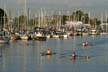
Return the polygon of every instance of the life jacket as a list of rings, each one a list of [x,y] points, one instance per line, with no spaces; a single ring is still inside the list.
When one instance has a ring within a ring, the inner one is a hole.
[[[48,49],[47,54],[51,54],[51,51],[49,50]]]
[[[75,57],[75,53],[72,53],[72,57]]]

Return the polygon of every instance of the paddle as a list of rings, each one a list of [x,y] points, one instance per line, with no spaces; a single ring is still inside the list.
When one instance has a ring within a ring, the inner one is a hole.
[[[91,56],[81,56],[81,55],[77,55],[75,57],[72,57],[72,55],[68,55],[68,56],[60,56],[60,58],[67,58],[67,57],[71,58],[72,61],[73,59],[82,59],[83,58],[83,59],[88,59],[91,58]],[[70,56],[71,56],[71,57]]]
[[[78,46],[84,46],[84,47],[87,47],[87,46],[95,46],[95,44],[93,43],[88,42],[86,45],[85,42],[82,42],[81,44],[78,44]],[[84,44],[83,44],[84,43]],[[85,45],[84,44],[85,44]]]

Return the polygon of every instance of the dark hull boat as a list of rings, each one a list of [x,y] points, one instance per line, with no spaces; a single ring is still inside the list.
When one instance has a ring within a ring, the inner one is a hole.
[[[32,39],[40,41],[46,41],[47,38],[45,37],[36,37]]]

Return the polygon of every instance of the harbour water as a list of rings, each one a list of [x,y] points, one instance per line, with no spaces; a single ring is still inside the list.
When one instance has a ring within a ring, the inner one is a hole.
[[[56,39],[52,38],[47,40],[48,41],[25,41],[21,40],[15,41],[10,41],[10,43],[8,44],[0,44],[0,72],[107,72],[108,70],[108,36],[104,35],[106,36],[76,36],[70,37],[67,39]],[[41,56],[41,53],[45,52],[48,48],[50,48],[52,52],[56,52],[56,54],[55,55],[47,56]],[[71,57],[72,51],[75,51],[76,55],[80,56],[74,60],[73,61]],[[91,44],[85,47],[82,46],[82,42],[85,42],[83,41],[87,41]],[[90,58],[85,58],[88,57]]]

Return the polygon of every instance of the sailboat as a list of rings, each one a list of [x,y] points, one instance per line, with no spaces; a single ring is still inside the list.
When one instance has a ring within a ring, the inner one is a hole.
[[[6,37],[0,36],[0,44],[9,43],[9,39]]]
[[[9,43],[9,39],[7,35],[6,37],[6,32],[4,30],[2,33],[1,31],[0,38],[0,44],[3,43]]]
[[[68,36],[66,31],[65,33],[65,28],[64,28],[62,16],[60,10],[59,12],[59,23],[58,28],[60,29],[59,32],[60,30],[59,37],[60,38],[67,38]]]
[[[99,35],[100,34],[98,30],[97,29],[96,20],[95,23],[94,27],[89,30],[88,34],[91,35]]]
[[[25,30],[27,30],[27,24],[28,22],[27,21],[28,17],[27,12],[26,8],[27,10],[26,1],[26,0],[24,2],[24,15],[27,16],[27,19],[24,21],[25,25]],[[28,40],[29,38],[26,32],[24,32],[21,34],[20,35],[21,40]]]
[[[6,21],[5,23],[6,18],[5,20],[6,16],[5,13],[4,11],[4,13],[3,22],[4,23],[3,27],[3,31],[0,32],[0,43],[8,43],[9,41],[9,39],[7,35],[9,35],[7,33],[7,29],[5,29],[5,25]],[[5,11],[5,3],[4,4],[4,10]]]
[[[105,12],[106,16],[106,23],[103,23],[103,15],[100,17],[102,17],[101,20],[101,24],[102,32],[101,30],[100,35],[104,35],[108,34],[107,31],[107,25],[108,27],[107,18],[107,11]],[[105,26],[105,31],[104,29]]]
[[[22,34],[20,34],[21,41],[22,40],[28,40],[29,37],[28,37],[26,33]]]
[[[34,31],[34,35],[33,40],[44,41],[46,41],[47,37],[45,35],[43,31],[42,25],[43,21],[43,13],[41,8],[41,14],[39,11],[39,15],[38,19],[39,21],[38,22],[39,26],[37,27],[35,33]]]

